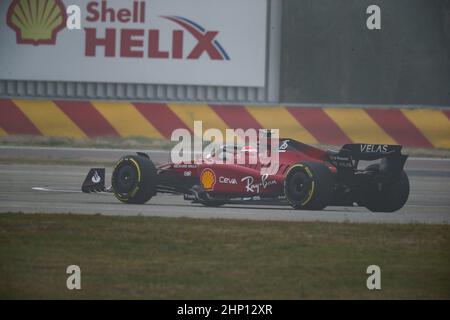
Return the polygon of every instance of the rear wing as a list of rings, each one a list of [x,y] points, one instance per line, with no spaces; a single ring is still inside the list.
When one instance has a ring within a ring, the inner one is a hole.
[[[395,175],[400,174],[408,157],[408,156],[401,153],[402,149],[402,145],[360,144],[345,144],[337,153],[329,154],[329,158],[334,165],[339,168],[356,169],[360,160],[367,161],[372,161],[381,159],[380,166],[380,172],[395,176]]]
[[[397,156],[401,156],[402,145],[397,145],[365,144],[347,144],[343,146],[339,152],[340,155],[345,156],[351,156],[355,160],[363,160],[370,161],[388,157]]]

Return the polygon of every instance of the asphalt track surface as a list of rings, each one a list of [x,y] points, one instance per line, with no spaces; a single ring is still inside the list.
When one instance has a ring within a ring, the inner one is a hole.
[[[112,194],[84,194],[80,192],[80,186],[90,166],[72,165],[0,164],[0,212],[105,214],[104,215],[181,217],[204,218],[221,218],[263,220],[353,222],[386,223],[417,223],[450,224],[450,159],[409,158],[406,165],[406,170],[410,179],[411,191],[409,199],[404,208],[394,213],[373,213],[364,208],[354,207],[328,207],[322,211],[298,211],[284,205],[232,204],[217,208],[209,208],[183,200],[183,196],[167,195],[158,195],[144,205],[129,205],[120,203]],[[31,158],[42,157],[74,160],[85,159],[102,161],[115,159],[122,155],[133,153],[128,150],[119,150],[23,147],[0,147],[0,157]],[[168,159],[168,151],[147,151],[156,162],[163,162]],[[53,191],[43,191],[33,190],[32,187],[48,188]],[[111,168],[107,168],[107,181],[110,181]]]

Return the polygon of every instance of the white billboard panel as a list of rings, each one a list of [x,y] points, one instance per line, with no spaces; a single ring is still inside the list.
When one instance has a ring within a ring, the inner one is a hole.
[[[93,1],[71,0],[10,0],[0,2],[0,79],[14,80],[78,81],[97,82],[202,85],[263,87],[265,82],[266,28],[267,0],[137,0],[133,1],[113,0]],[[70,5],[77,5],[81,10],[81,30],[69,30],[66,26],[66,20],[75,17],[66,11]]]

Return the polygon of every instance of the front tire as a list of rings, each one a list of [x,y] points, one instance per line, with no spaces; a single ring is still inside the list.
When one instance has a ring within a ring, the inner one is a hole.
[[[156,194],[156,168],[151,160],[142,156],[134,155],[129,155],[120,159],[113,170],[112,179],[112,187],[116,198],[121,202],[133,204],[144,204]]]
[[[332,172],[323,163],[309,162],[302,162],[291,166],[287,174],[284,183],[285,196],[293,208],[303,210],[322,210],[332,201],[334,192],[334,181]]]

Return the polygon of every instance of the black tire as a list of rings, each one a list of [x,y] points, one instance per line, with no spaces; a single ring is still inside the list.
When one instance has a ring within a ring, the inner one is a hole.
[[[120,159],[113,170],[112,177],[112,187],[116,198],[122,202],[133,204],[144,204],[156,194],[156,168],[151,160],[142,156],[134,155],[129,155]]]
[[[388,185],[384,184],[380,191],[378,185],[370,186],[365,192],[363,204],[368,209],[373,212],[393,212],[402,208],[408,199],[410,190],[409,179],[403,169],[400,176],[393,182]],[[379,164],[375,164],[367,167],[366,170],[369,171],[379,172]]]
[[[285,196],[293,208],[301,210],[322,210],[332,201],[334,192],[334,180],[332,172],[322,163],[310,162],[302,162],[291,166],[291,167],[286,175],[284,186]]]

